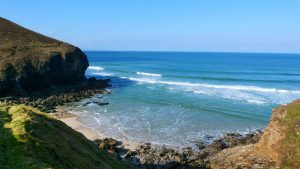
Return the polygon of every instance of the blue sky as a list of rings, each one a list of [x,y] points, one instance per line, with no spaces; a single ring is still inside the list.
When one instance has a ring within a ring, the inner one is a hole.
[[[73,44],[85,50],[99,50],[164,51],[206,51],[267,52],[277,52],[300,53],[300,0],[185,0],[72,0],[50,0],[46,1],[36,0],[7,0],[1,2],[0,9],[0,16],[4,17],[17,23],[41,33],[45,34]]]

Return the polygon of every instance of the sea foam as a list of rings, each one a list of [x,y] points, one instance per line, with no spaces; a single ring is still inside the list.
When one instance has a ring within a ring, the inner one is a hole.
[[[152,73],[140,72],[136,72],[137,75],[148,76],[160,77],[163,75],[159,74]]]
[[[101,71],[99,70],[104,70],[104,68],[103,67],[95,66],[89,66],[88,69],[92,70]]]
[[[300,94],[300,90],[290,90],[271,88],[266,88],[254,86],[250,86],[234,85],[216,85],[201,83],[182,82],[168,81],[164,81],[152,79],[142,78],[137,78],[123,77],[121,78],[126,78],[130,80],[145,83],[149,83],[156,84],[154,83],[161,84],[175,85],[182,86],[187,86],[204,87],[220,89],[241,90],[239,91],[255,91],[259,92],[276,93],[287,93]]]
[[[110,76],[115,75],[113,73],[99,72],[90,73],[93,75],[102,76]]]
[[[202,95],[209,95],[217,97],[221,97],[227,99],[245,101],[252,104],[263,104],[267,103],[276,104],[283,104],[291,101],[300,97],[300,90],[291,90],[272,88],[267,88],[255,86],[231,85],[219,85],[215,84],[195,83],[187,82],[165,81],[156,79],[148,78],[143,78],[121,77],[134,81],[141,83],[168,85],[167,89],[174,90],[178,90],[187,92],[191,92],[195,94]],[[175,85],[177,87],[171,87]]]

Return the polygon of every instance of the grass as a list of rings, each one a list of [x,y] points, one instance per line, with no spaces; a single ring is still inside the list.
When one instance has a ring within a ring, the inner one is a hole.
[[[9,107],[0,105],[0,169],[47,169],[51,168],[56,169],[62,169],[66,168],[79,169],[83,168],[87,169],[102,168],[133,168],[126,163],[125,163],[116,159],[107,153],[98,149],[91,141],[87,139],[81,134],[75,131],[63,123],[55,119],[49,117],[44,113],[36,109],[22,105]]]
[[[284,140],[282,147],[282,161],[281,168],[286,169],[292,169],[299,168],[300,164],[300,100],[298,100],[287,106],[287,116],[281,121],[286,125],[287,125],[286,133],[286,137]]]

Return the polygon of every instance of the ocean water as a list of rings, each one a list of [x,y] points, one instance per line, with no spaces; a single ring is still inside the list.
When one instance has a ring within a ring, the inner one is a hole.
[[[112,78],[111,95],[100,95],[73,105],[72,111],[80,116],[79,120],[85,125],[110,137],[118,139],[126,139],[138,142],[150,142],[156,144],[163,144],[175,146],[192,146],[194,141],[201,139],[207,141],[228,132],[236,132],[245,133],[264,128],[268,123],[273,108],[281,104],[287,103],[300,97],[300,55],[294,54],[270,54],[248,53],[195,53],[173,52],[86,52],[91,65],[86,72],[87,77],[94,76],[101,78]],[[102,106],[93,103],[89,104],[83,104],[92,101],[108,102],[110,105]]]

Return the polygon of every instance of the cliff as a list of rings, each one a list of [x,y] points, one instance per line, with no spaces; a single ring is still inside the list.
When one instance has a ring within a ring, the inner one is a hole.
[[[88,61],[86,56],[79,48],[57,40],[50,38],[27,29],[0,17],[0,96],[16,94],[19,95],[25,94],[31,91],[47,87],[57,84],[71,83],[75,81],[79,81],[85,79],[85,71],[88,66]]]
[[[98,169],[112,168],[125,169],[132,167],[119,160],[101,150],[91,141],[87,139],[81,134],[73,130],[62,122],[50,117],[46,114],[36,109],[22,105],[16,106],[8,106],[0,105],[0,169],[21,169],[64,168],[73,168]]]
[[[229,149],[226,149],[211,159],[212,168],[216,169],[251,168],[265,168],[263,169],[271,168],[269,169],[278,168],[289,168],[294,169],[299,168],[300,164],[300,100],[297,100],[289,104],[281,106],[273,110],[273,113],[269,124],[266,128],[259,142],[255,144],[245,146],[241,146]]]
[[[131,168],[131,166],[121,161],[104,151],[99,149],[96,144],[86,138],[82,135],[63,123],[40,111],[41,109],[54,111],[56,106],[90,97],[100,93],[108,93],[103,88],[109,85],[107,80],[85,79],[85,71],[88,66],[87,56],[78,48],[68,44],[42,35],[22,27],[5,19],[0,17],[0,167],[2,169],[13,169],[68,168],[85,168],[89,169],[116,168]],[[21,97],[1,97],[17,95]]]

